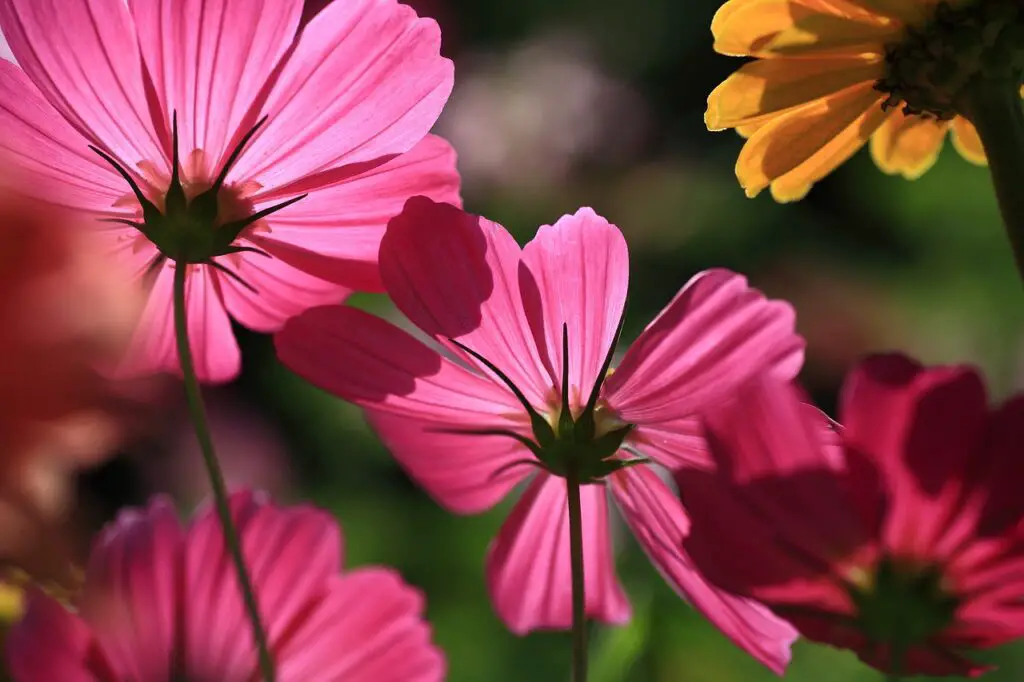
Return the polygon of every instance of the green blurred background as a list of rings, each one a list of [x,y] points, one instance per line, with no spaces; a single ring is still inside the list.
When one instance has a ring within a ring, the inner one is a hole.
[[[839,382],[850,365],[865,352],[901,347],[928,362],[970,361],[982,365],[997,399],[1014,389],[1024,368],[1021,289],[1000,226],[986,169],[971,166],[948,147],[935,168],[914,183],[881,174],[864,151],[794,205],[776,205],[767,195],[748,201],[732,173],[741,140],[735,133],[707,133],[702,119],[707,93],[741,62],[713,54],[709,26],[719,0],[490,0],[421,0],[412,4],[442,24],[446,54],[456,61],[456,91],[437,129],[459,150],[466,209],[500,221],[525,242],[535,228],[587,204],[621,227],[631,247],[631,300],[624,340],[632,339],[693,273],[714,265],[740,270],[768,294],[793,301],[810,347],[804,380],[824,409],[832,411]],[[276,363],[270,339],[241,330],[245,370],[235,385],[209,392],[216,438],[233,483],[265,486],[287,501],[309,497],[337,514],[346,535],[348,564],[390,563],[428,594],[428,616],[449,659],[451,682],[568,681],[570,638],[565,634],[510,635],[495,617],[485,591],[482,560],[510,504],[474,518],[447,515],[411,483],[368,430],[356,409],[308,386]],[[592,682],[754,682],[774,677],[729,643],[669,590],[625,532],[617,532],[621,577],[634,602],[635,618],[629,628],[594,628]],[[128,453],[82,480],[82,497],[98,523],[121,504],[140,503],[155,491],[171,491],[187,504],[205,493],[198,461],[180,404],[175,401]],[[881,679],[850,655],[801,642],[787,680],[849,682]],[[1015,680],[1024,675],[1024,646],[990,655],[1002,668],[988,680]],[[386,316],[394,314],[385,299],[361,295],[356,302]]]

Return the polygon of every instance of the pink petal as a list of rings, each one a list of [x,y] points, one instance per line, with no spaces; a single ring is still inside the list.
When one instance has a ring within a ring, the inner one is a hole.
[[[685,466],[702,465],[708,463],[709,458],[703,425],[699,419],[694,417],[685,417],[658,422],[647,423],[635,429],[629,436],[627,442],[644,455],[673,470]]]
[[[186,287],[187,313],[191,348],[198,377],[202,382],[213,383],[227,382],[237,376],[240,369],[240,353],[222,299],[220,284],[209,271],[208,266],[191,266]],[[166,372],[181,375],[174,330],[172,290],[173,266],[168,263],[161,268],[150,291],[148,301],[126,357],[117,374],[127,377]]]
[[[127,167],[134,169],[140,161],[150,161],[165,169],[167,161],[148,106],[136,31],[126,3],[121,0],[63,0],[59,3],[34,0],[0,0],[0,27],[19,63],[46,98],[87,141],[109,151]]]
[[[45,99],[24,72],[13,64],[0,60],[0,150],[17,168],[26,189],[49,201],[75,208],[108,211],[116,201],[131,189],[100,157],[89,150],[87,140],[71,127]]]
[[[231,316],[250,329],[266,333],[277,331],[291,317],[309,308],[330,303],[340,303],[350,294],[350,290],[302,271],[283,261],[271,250],[271,258],[261,254],[245,253],[237,256],[220,259],[224,266],[229,268],[256,291],[250,289],[231,277],[220,277],[220,283],[225,305]]]
[[[231,506],[269,639],[274,650],[291,641],[297,628],[304,627],[314,610],[319,607],[329,584],[341,568],[341,538],[336,522],[324,512],[308,507],[279,508],[255,493],[241,492],[232,495]],[[183,579],[190,605],[183,627],[190,668],[197,679],[248,679],[246,672],[255,669],[256,657],[233,566],[224,548],[220,522],[210,506],[197,516],[189,533],[183,565]]]
[[[755,601],[734,596],[710,585],[683,550],[683,542],[689,530],[689,522],[683,509],[672,492],[650,468],[638,466],[620,472],[612,476],[612,490],[628,524],[652,561],[673,588],[735,643],[777,674],[783,673],[790,659],[790,647],[799,634],[792,627]]]
[[[32,590],[29,595],[25,616],[13,626],[6,638],[5,644],[7,665],[13,682],[37,682],[41,680],[59,680],[63,682],[108,682],[109,668],[84,622],[50,597]]]
[[[488,380],[449,361],[393,325],[358,309],[339,306],[312,309],[290,320],[275,338],[278,356],[285,365],[320,388],[368,409],[368,418],[400,463],[442,504],[459,513],[473,513],[494,505],[527,471],[521,467],[498,472],[511,463],[531,457],[529,451],[508,437],[455,435],[438,431],[444,428],[504,428],[526,433],[525,414],[508,392]]]
[[[687,466],[674,472],[680,495],[694,526],[684,541],[686,551],[713,583],[738,594],[778,603],[806,603],[815,608],[845,609],[829,586],[834,575],[871,543],[871,529],[864,527],[855,500],[848,493],[849,473],[840,469],[833,452],[832,433],[826,422],[800,402],[798,392],[782,381],[766,376],[741,388],[733,400],[710,412],[707,419],[708,442],[717,469],[710,472]]]
[[[350,0],[332,3],[305,26],[262,111],[270,119],[240,161],[233,177],[255,180],[267,188],[288,184],[311,174],[341,166],[381,160],[410,150],[431,130],[453,86],[453,64],[440,56],[440,31],[434,20],[418,18],[412,9],[393,0]]]
[[[804,341],[794,332],[794,311],[787,303],[767,300],[759,291],[748,287],[745,277],[723,270],[709,270],[694,277],[630,347],[622,362],[606,383],[605,397],[624,421],[641,425],[695,415],[724,398],[745,380],[765,370],[786,379],[795,376],[802,365]]]
[[[88,568],[82,613],[91,626],[120,679],[160,679],[165,678],[173,660],[177,636],[176,617],[180,600],[178,566],[184,535],[171,500],[158,498],[141,512],[133,509],[122,511],[115,522],[104,530],[93,550]]]
[[[554,226],[542,226],[534,238],[523,250],[523,266],[519,274],[519,283],[528,317],[541,358],[546,361],[558,387],[562,387],[562,325],[567,325],[570,396],[579,404],[585,404],[596,381],[603,362],[612,344],[625,303],[628,286],[629,266],[626,242],[619,230],[589,208],[582,208],[575,215],[562,217]]]
[[[298,0],[128,0],[143,57],[151,78],[162,116],[157,120],[169,130],[172,112],[177,114],[182,159],[195,149],[203,149],[218,170],[234,145],[256,121],[256,111],[250,111],[271,74],[294,40],[303,4]]]
[[[393,571],[369,567],[330,580],[324,595],[282,647],[279,673],[281,682],[334,682],[339,679],[348,682],[439,682],[444,678],[446,666],[441,652],[430,643],[430,627],[423,621],[424,601],[420,592],[409,587]]]
[[[380,263],[381,276],[388,293],[399,309],[417,326],[444,344],[448,338],[454,338],[483,356],[505,373],[535,407],[542,409],[557,395],[551,375],[541,362],[524,311],[518,281],[521,250],[511,235],[501,226],[448,205],[435,203],[421,196],[408,201],[402,213],[391,221],[381,244]],[[469,357],[456,350],[464,359]]]
[[[926,369],[901,355],[882,355],[868,358],[852,373],[844,386],[841,409],[844,442],[882,475],[890,502],[883,532],[886,544],[908,556],[930,555],[943,535],[951,531],[963,498],[965,478],[975,470],[988,415],[985,387],[975,370],[960,365]]]
[[[572,624],[571,572],[566,486],[565,480],[541,472],[530,484],[504,524],[489,551],[487,559],[487,579],[492,600],[499,615],[513,633],[522,634],[538,629],[570,629]],[[630,620],[631,608],[616,575],[608,518],[607,491],[603,485],[592,484],[581,487],[586,613],[588,617],[612,624],[621,624]]]
[[[381,238],[389,220],[400,213],[408,197],[422,195],[437,201],[461,205],[455,151],[441,138],[429,134],[410,151],[388,162],[347,178],[332,187],[314,192],[301,201],[269,219],[271,232],[252,236],[251,241],[286,262],[319,278],[361,291],[379,291],[383,289],[377,264]],[[260,196],[260,202],[280,201],[282,194]]]
[[[365,417],[386,447],[414,480],[426,490],[441,506],[456,514],[476,514],[491,508],[505,497],[532,469],[527,463],[535,464],[535,458],[529,450],[512,438],[505,436],[475,436],[441,432],[439,429],[450,428],[454,420],[432,421],[412,418],[388,412],[368,410]],[[491,423],[480,415],[468,414],[462,426],[466,428],[484,428]],[[527,429],[512,428],[526,436]]]

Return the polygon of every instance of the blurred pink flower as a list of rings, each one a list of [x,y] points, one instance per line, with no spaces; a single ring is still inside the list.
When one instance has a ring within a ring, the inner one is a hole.
[[[756,372],[771,371],[788,379],[801,368],[803,341],[794,333],[794,311],[785,303],[768,301],[740,276],[723,270],[706,271],[693,279],[638,338],[587,409],[617,335],[628,286],[628,248],[619,230],[588,208],[543,228],[523,250],[500,225],[418,196],[389,224],[380,252],[382,279],[397,308],[459,360],[450,360],[393,325],[357,309],[341,306],[315,308],[291,320],[275,338],[281,361],[316,385],[365,408],[373,426],[401,463],[445,507],[457,513],[476,513],[493,506],[528,476],[525,462],[541,463],[525,442],[542,442],[541,431],[560,428],[564,323],[569,350],[567,387],[572,418],[593,415],[592,437],[611,448],[597,466],[613,469],[624,451],[639,451],[667,467],[706,457],[697,415]],[[630,617],[630,606],[616,577],[609,532],[607,494],[610,490],[635,536],[670,583],[730,637],[775,671],[784,668],[795,632],[761,606],[712,589],[680,550],[690,522],[675,496],[651,467],[630,465],[582,487],[587,615],[618,624]],[[570,563],[565,479],[541,470],[532,479],[491,548],[487,562],[488,585],[499,615],[514,632],[571,626]],[[501,370],[522,394],[521,398],[461,346],[473,350]]]
[[[185,679],[195,682],[249,682],[257,677],[256,656],[230,560],[224,550],[219,521],[209,507],[198,513],[189,526],[183,529],[169,500],[158,497],[146,510],[125,510],[103,533],[94,547],[76,611],[38,592],[31,595],[25,618],[12,629],[7,641],[7,657],[15,682],[170,682]],[[278,508],[253,492],[234,493],[231,505],[268,632],[280,682],[435,682],[443,679],[445,666],[441,652],[431,644],[429,626],[422,620],[423,598],[392,570],[372,566],[341,573],[342,541],[337,523],[325,513],[309,507]]]
[[[1024,636],[1024,498],[1019,491],[1024,472],[1024,395],[1016,396],[997,409],[989,408],[983,383],[976,370],[961,365],[925,368],[903,355],[883,355],[866,359],[845,381],[840,411],[843,427],[828,426],[791,387],[765,377],[737,390],[738,399],[709,415],[708,426],[715,465],[711,471],[684,467],[676,475],[696,530],[683,544],[700,566],[720,587],[761,601],[797,626],[807,638],[854,650],[865,662],[896,675],[979,675],[987,667],[963,657],[965,651],[996,646]]]
[[[458,202],[454,152],[445,141],[427,134],[449,96],[453,81],[453,64],[439,55],[440,33],[436,24],[393,0],[347,0],[330,4],[297,33],[303,1],[197,0],[63,0],[58,4],[29,0],[0,0],[0,26],[20,67],[0,59],[0,149],[10,152],[36,187],[37,195],[116,222],[102,226],[109,248],[149,283],[149,301],[123,370],[130,375],[177,369],[171,310],[172,263],[161,256],[185,243],[201,254],[190,261],[187,291],[190,335],[201,380],[226,381],[238,374],[240,359],[228,316],[257,331],[274,331],[290,316],[312,305],[342,301],[349,291],[381,288],[375,260],[383,228],[411,194]],[[177,169],[185,199],[171,193]],[[180,149],[174,149],[171,127],[176,116]],[[204,220],[193,220],[204,202]],[[171,162],[179,153],[180,170]]]

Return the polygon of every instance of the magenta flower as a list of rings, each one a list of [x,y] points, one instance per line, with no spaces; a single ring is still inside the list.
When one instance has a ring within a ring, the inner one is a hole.
[[[157,498],[146,510],[126,510],[102,533],[92,552],[79,602],[74,611],[37,592],[30,597],[25,617],[12,629],[7,641],[7,657],[14,682],[178,682],[249,682],[258,678],[257,656],[217,518],[210,508],[199,512],[187,528],[182,527],[169,500]],[[445,677],[443,654],[431,644],[429,626],[422,620],[423,598],[390,569],[371,567],[341,573],[342,541],[337,523],[327,514],[309,507],[279,508],[254,493],[233,494],[231,505],[270,640],[280,682],[437,682]]]
[[[791,378],[801,366],[803,342],[794,332],[794,314],[787,304],[767,301],[740,276],[719,269],[697,275],[647,328],[605,382],[627,295],[629,253],[619,230],[587,208],[542,229],[523,250],[500,225],[418,196],[389,224],[380,252],[381,273],[387,291],[404,315],[443,347],[443,355],[383,320],[348,306],[314,308],[288,322],[275,339],[281,360],[312,383],[365,408],[370,421],[397,459],[442,505],[456,513],[476,513],[493,506],[533,472],[532,478],[491,548],[487,561],[488,585],[498,613],[513,632],[571,627],[570,564],[566,484],[553,453],[571,436],[593,455],[583,476],[582,496],[587,616],[612,623],[626,622],[631,609],[616,576],[610,539],[607,495],[611,493],[643,548],[673,587],[740,645],[777,672],[785,666],[795,631],[755,602],[732,597],[709,586],[680,549],[690,523],[676,496],[653,469],[626,457],[636,451],[669,468],[706,456],[697,416],[705,406],[724,400],[736,385],[762,370]]]
[[[695,524],[685,547],[711,579],[728,590],[762,601],[810,639],[855,651],[862,660],[894,677],[916,675],[978,676],[989,668],[963,655],[969,651],[1001,645],[1024,636],[1024,502],[1020,489],[1024,466],[1024,395],[1015,395],[1000,406],[990,406],[980,373],[967,366],[924,367],[905,356],[894,354],[868,357],[846,378],[839,413],[843,427],[830,426],[790,387],[765,376],[737,390],[738,398],[707,415],[714,466],[682,469],[676,475]]]
[[[150,291],[148,305],[122,372],[134,374],[177,369],[171,306],[172,260],[188,264],[187,300],[190,337],[200,380],[223,381],[236,376],[241,361],[228,316],[257,331],[275,331],[288,317],[313,305],[342,301],[349,291],[380,289],[375,257],[384,227],[410,195],[421,194],[458,203],[458,181],[453,150],[441,139],[428,135],[454,84],[452,62],[439,56],[440,34],[436,24],[393,0],[347,0],[332,3],[297,33],[303,0],[60,0],[0,0],[0,27],[21,68],[0,59],[0,150],[9,152],[43,198],[99,216],[112,251],[142,277]]]

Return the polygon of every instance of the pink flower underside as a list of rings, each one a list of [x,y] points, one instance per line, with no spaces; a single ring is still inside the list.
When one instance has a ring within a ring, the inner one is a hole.
[[[47,680],[73,682],[172,682],[175,667],[196,682],[247,682],[256,679],[256,653],[246,634],[249,629],[216,517],[209,508],[200,513],[188,529],[182,529],[169,502],[159,499],[142,512],[126,511],[104,532],[94,549],[88,570],[80,616],[73,614],[46,596],[33,594],[25,620],[13,629],[8,642],[8,656],[15,681],[24,682]],[[282,682],[333,682],[340,679],[370,682],[430,682],[444,678],[445,664],[439,651],[431,644],[429,627],[422,621],[423,598],[387,568],[364,568],[341,574],[341,539],[336,523],[325,514],[307,507],[280,509],[249,493],[234,494],[232,504]]]
[[[870,646],[863,636],[835,618],[852,614],[853,607],[842,584],[851,569],[871,566],[880,553],[945,567],[947,583],[963,601],[953,624],[940,636],[911,652],[913,670],[922,674],[977,674],[985,669],[957,655],[957,650],[998,645],[1024,634],[1024,610],[1018,597],[1024,588],[1024,541],[1018,521],[1024,508],[1007,481],[1020,479],[1022,464],[1016,455],[1024,438],[1024,397],[1015,398],[995,412],[988,412],[984,388],[976,372],[963,367],[924,368],[902,356],[890,355],[868,359],[847,379],[842,404],[841,451],[836,452],[837,435],[799,401],[800,395],[777,381],[763,380],[744,388],[733,402],[711,417],[708,425],[718,472],[684,469],[676,474],[696,529],[683,543],[703,571],[724,588],[762,600],[790,619],[809,637],[856,650],[869,664],[884,665],[887,653]]]
[[[493,506],[532,470],[516,463],[532,458],[528,450],[509,437],[453,435],[452,429],[507,429],[530,437],[528,420],[511,393],[483,367],[447,339],[454,338],[498,365],[542,413],[555,404],[561,379],[561,319],[568,328],[571,398],[577,406],[585,401],[613,337],[625,301],[629,261],[621,232],[587,208],[542,229],[522,251],[502,226],[417,197],[389,226],[381,247],[381,277],[400,311],[444,348],[444,356],[378,317],[344,306],[316,308],[290,321],[276,337],[279,356],[286,365],[320,387],[366,408],[369,421],[402,465],[445,507],[458,513],[475,513]],[[798,369],[803,343],[792,331],[792,311],[749,292],[742,277],[716,270],[695,279],[636,343],[654,355],[687,360],[660,364],[710,397],[722,397],[727,389],[702,388],[705,381],[736,384],[765,366],[788,378]],[[571,616],[564,483],[538,473],[494,544],[488,562],[488,579],[498,612],[513,631],[567,627]],[[686,519],[678,501],[660,482],[654,495],[677,511],[658,519],[658,507],[631,502],[613,485],[621,506],[635,511],[630,523],[654,561],[679,589],[730,635],[776,670],[785,664],[793,631],[741,599],[734,603],[709,589],[668,538],[685,534]],[[628,606],[614,573],[604,487],[588,486],[584,496],[590,551],[587,612],[610,623],[628,619]],[[703,454],[703,441],[693,412],[670,413],[663,406],[674,399],[670,389],[660,387],[650,408],[658,420],[640,424],[637,446],[669,466]],[[634,358],[615,391],[604,395],[616,410],[618,398],[628,399],[638,414],[649,408],[628,380],[634,371],[659,374]],[[647,490],[645,475],[632,472],[621,480],[640,477],[634,488]],[[720,348],[701,340],[700,327],[719,341]],[[691,391],[672,387],[680,397]]]
[[[93,144],[109,151],[127,168],[167,176],[170,156],[169,113],[177,112],[183,160],[196,148],[216,170],[245,133],[263,116],[269,117],[228,176],[228,186],[250,189],[255,211],[308,191],[312,195],[269,219],[242,244],[263,249],[274,258],[250,254],[220,260],[260,292],[256,293],[206,266],[192,269],[189,296],[192,340],[201,379],[221,382],[238,374],[239,354],[226,315],[253,329],[272,332],[289,316],[314,305],[342,301],[351,290],[379,290],[376,253],[385,225],[409,196],[420,194],[459,204],[459,183],[453,149],[439,138],[427,136],[452,88],[452,62],[439,56],[440,35],[436,23],[391,0],[358,0],[332,3],[296,36],[302,1],[264,2],[257,12],[248,0],[69,0],[58,5],[27,0],[0,0],[0,26],[21,68],[0,59],[0,148],[45,197],[100,216],[136,218],[122,206],[130,187],[87,146]],[[168,264],[160,272],[131,354],[120,371],[131,375],[176,368],[168,293],[172,275]],[[105,228],[112,251],[140,274],[157,253],[130,227]]]

